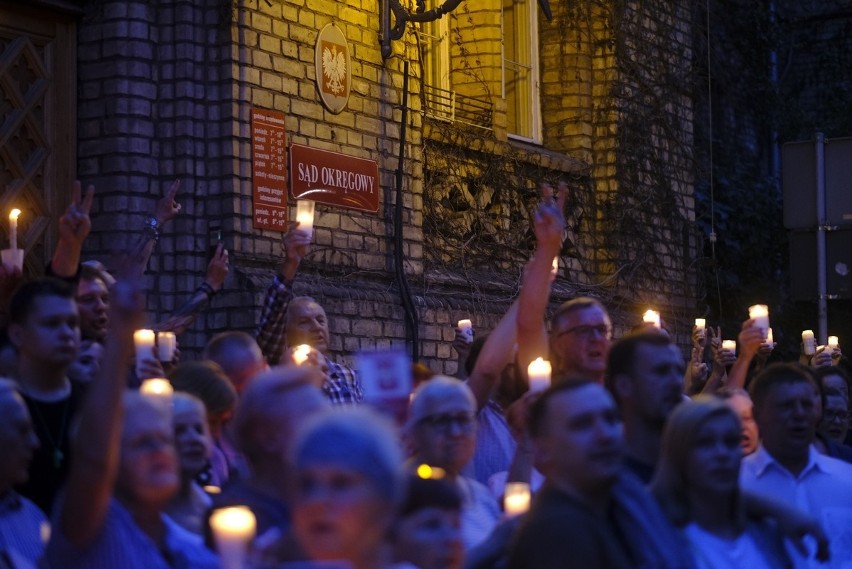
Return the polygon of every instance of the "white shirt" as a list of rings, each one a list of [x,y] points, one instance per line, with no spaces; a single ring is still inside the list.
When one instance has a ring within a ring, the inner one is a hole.
[[[690,523],[684,528],[684,532],[689,542],[698,569],[773,569],[768,562],[751,536],[744,532],[734,539],[724,539],[706,531],[695,523]]]
[[[744,490],[797,507],[817,517],[828,535],[833,562],[827,566],[834,567],[834,561],[852,559],[852,465],[821,454],[811,445],[809,452],[808,463],[797,477],[774,459],[761,444],[757,451],[743,460],[740,475],[741,486]],[[827,567],[813,561],[812,567]]]

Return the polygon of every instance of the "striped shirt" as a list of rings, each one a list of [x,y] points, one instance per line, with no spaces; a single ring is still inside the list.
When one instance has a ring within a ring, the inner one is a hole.
[[[35,566],[44,551],[44,540],[49,532],[49,524],[43,512],[31,501],[10,490],[0,500],[0,555],[4,554],[14,567],[25,567],[29,564]]]
[[[258,326],[255,332],[255,338],[269,364],[274,366],[279,364],[284,348],[286,309],[294,294],[291,287],[277,274],[267,291]],[[328,369],[322,389],[333,405],[355,405],[363,400],[362,386],[354,370],[331,360],[326,357]]]
[[[53,533],[45,554],[46,567],[50,569],[116,568],[127,569],[219,569],[218,557],[204,546],[201,536],[195,535],[182,528],[167,516],[162,515],[166,528],[163,550],[135,524],[129,511],[113,498],[110,503],[107,515],[99,536],[86,550],[81,551],[67,541],[57,527]]]

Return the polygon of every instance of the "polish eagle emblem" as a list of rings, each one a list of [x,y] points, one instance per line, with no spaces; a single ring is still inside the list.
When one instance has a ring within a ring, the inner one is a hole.
[[[326,82],[327,91],[335,95],[338,95],[345,90],[345,86],[347,74],[347,65],[345,53],[332,43],[326,43],[323,50],[322,57],[322,69]]]

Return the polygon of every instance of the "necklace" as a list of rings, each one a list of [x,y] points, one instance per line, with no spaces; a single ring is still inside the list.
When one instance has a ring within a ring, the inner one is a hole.
[[[65,456],[61,448],[68,422],[68,411],[70,407],[71,396],[69,395],[64,402],[58,435],[55,439],[50,431],[49,426],[41,411],[41,401],[31,398],[36,415],[42,427],[48,443],[53,447],[52,459],[54,468],[58,470],[61,466]]]

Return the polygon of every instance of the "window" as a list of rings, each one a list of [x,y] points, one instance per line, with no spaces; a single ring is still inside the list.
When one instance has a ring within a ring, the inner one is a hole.
[[[503,0],[502,17],[503,51],[502,61],[503,95],[506,102],[508,133],[510,137],[540,143],[542,139],[539,97],[537,6],[536,0]]]
[[[448,17],[443,17],[437,20],[421,24],[420,34],[423,51],[423,80],[426,85],[447,91],[450,91],[449,70],[449,34]]]

